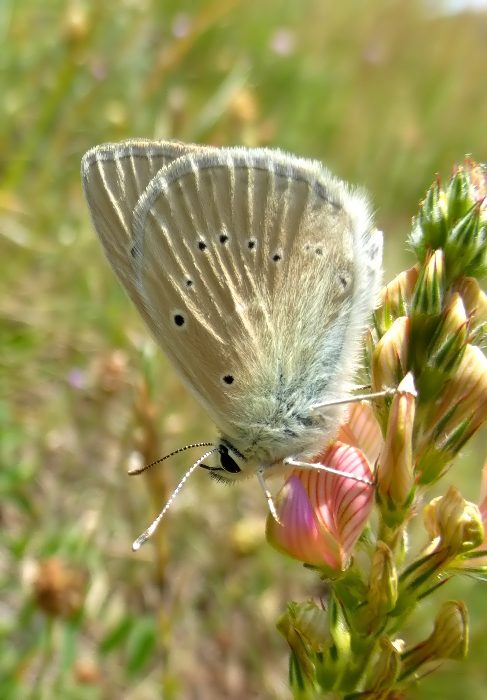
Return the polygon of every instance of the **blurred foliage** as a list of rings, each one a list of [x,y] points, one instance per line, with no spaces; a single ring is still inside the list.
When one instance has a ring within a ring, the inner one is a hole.
[[[211,437],[213,431],[156,350],[102,257],[82,197],[78,175],[81,154],[96,143],[138,136],[224,144],[271,145],[323,160],[340,176],[362,184],[371,192],[386,239],[387,277],[401,268],[410,219],[436,171],[446,174],[467,153],[485,161],[486,14],[443,16],[439,3],[395,0],[370,3],[324,0],[171,0],[66,1],[2,0],[0,7],[0,253],[3,267],[0,282],[0,503],[1,535],[0,698],[129,698],[287,698],[287,651],[273,626],[286,601],[325,593],[312,589],[311,576],[272,551],[263,541],[265,504],[254,481],[229,491],[197,474],[177,502],[153,544],[132,556],[129,543],[145,527],[190,458],[186,453],[150,480],[128,478],[125,471],[136,453],[156,456],[188,442]],[[466,579],[444,595],[467,595],[472,615],[471,653],[467,661],[425,680],[414,697],[482,698],[486,683],[481,591]],[[463,462],[465,487],[476,501],[482,453],[471,450]],[[424,634],[424,619],[411,626],[411,637]]]

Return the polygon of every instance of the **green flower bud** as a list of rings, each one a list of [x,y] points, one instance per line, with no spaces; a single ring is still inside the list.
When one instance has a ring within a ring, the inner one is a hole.
[[[447,220],[449,228],[453,227],[457,222],[465,216],[475,203],[475,198],[467,175],[463,168],[458,168],[450,180],[446,193],[447,211]]]
[[[425,198],[421,204],[419,212],[413,223],[413,230],[411,235],[410,242],[419,260],[423,262],[430,250],[434,250],[443,247],[446,238],[447,226],[447,219],[448,211],[446,201],[445,194],[441,188],[441,184],[438,178],[430,188]]]
[[[389,547],[383,542],[379,541],[373,556],[369,582],[369,589],[368,602],[370,607],[371,617],[380,620],[389,612],[393,609],[397,601],[397,590],[398,586],[397,573],[393,555]]]
[[[473,549],[481,545],[484,537],[484,532],[481,514],[478,506],[465,500],[456,487],[452,486],[444,496],[433,499],[424,509],[424,517],[426,529],[432,538],[438,538],[436,549],[446,548],[452,557]]]
[[[449,303],[438,323],[432,339],[428,346],[426,359],[417,383],[419,396],[425,397],[424,403],[431,405],[436,397],[440,394],[460,363],[468,340],[468,319],[463,303],[459,294],[455,293],[450,299]]]
[[[279,619],[277,623],[277,628],[284,637],[288,643],[291,651],[289,672],[291,689],[296,697],[308,697],[307,692],[316,689],[315,678],[315,666],[316,656],[301,634],[296,622],[296,618],[299,613],[299,604],[293,602],[288,604],[287,610]]]
[[[391,689],[394,685],[401,669],[401,655],[395,644],[387,637],[382,637],[379,641],[379,651],[376,664],[374,668],[368,693],[365,697],[374,698],[383,698],[386,700],[389,696],[382,692]],[[381,695],[376,694],[382,690]]]
[[[438,316],[442,311],[445,284],[444,255],[442,250],[435,250],[427,259],[423,268],[421,268],[418,281],[414,290],[412,301],[412,307],[411,311],[412,315],[427,316]]]
[[[445,255],[447,276],[449,280],[454,280],[463,275],[470,275],[476,277],[482,277],[487,271],[487,224],[482,215],[482,203],[478,202],[470,210],[453,228],[449,234],[445,246]]]
[[[341,687],[342,680],[347,683],[346,673],[352,658],[351,641],[351,633],[348,622],[341,604],[333,594],[330,598],[328,614],[329,616],[329,629],[332,640],[327,651],[323,655],[321,662],[317,670],[317,679],[322,688],[328,690]]]
[[[436,618],[434,629],[429,638],[412,648],[405,651],[402,656],[403,670],[399,680],[401,680],[417,672],[420,667],[446,659],[457,659],[465,657],[468,649],[468,615],[464,603],[460,601],[447,601],[442,606]]]

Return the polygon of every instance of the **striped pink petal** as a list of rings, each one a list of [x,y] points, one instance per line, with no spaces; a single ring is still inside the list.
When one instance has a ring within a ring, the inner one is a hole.
[[[347,419],[340,427],[337,440],[359,448],[367,458],[371,466],[375,465],[380,453],[383,442],[382,434],[380,428],[370,401],[363,401],[361,402],[352,404],[349,410]]]
[[[281,524],[276,523],[272,516],[268,517],[267,536],[272,545],[295,558],[317,566],[329,568],[335,571],[342,571],[347,568],[352,550],[365,525],[373,503],[373,488],[366,484],[317,469],[313,470],[294,470],[276,499],[276,505]],[[335,469],[371,480],[372,474],[366,458],[359,449],[336,441],[313,460]]]
[[[266,532],[268,541],[277,549],[299,560],[318,566],[326,565],[334,569],[338,568],[339,552],[336,547],[328,547],[304,486],[297,473],[290,476],[281,490],[276,500],[276,505],[281,523],[277,523],[270,513],[268,517]]]

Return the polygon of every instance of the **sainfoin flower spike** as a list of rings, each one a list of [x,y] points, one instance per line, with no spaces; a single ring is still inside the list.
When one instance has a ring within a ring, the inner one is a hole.
[[[460,451],[487,420],[487,296],[480,283],[487,270],[487,169],[468,158],[454,173],[445,188],[438,177],[427,194],[414,221],[410,244],[418,260],[386,286],[365,340],[366,383],[370,383],[374,399],[351,405],[335,438],[312,460],[361,477],[373,475],[373,486],[321,471],[291,471],[277,496],[276,507],[280,523],[268,516],[266,537],[275,548],[315,569],[325,585],[319,602],[291,603],[277,625],[291,648],[290,683],[295,700],[319,697],[378,699],[406,698],[408,687],[439,668],[444,659],[462,659],[468,651],[468,612],[464,601],[447,601],[435,609],[432,595],[459,573],[487,581],[487,460],[484,467],[479,503],[472,503],[462,495],[460,473],[453,486],[437,494],[447,470],[455,470]],[[411,618],[419,610],[432,632],[419,642]],[[436,483],[435,498],[428,497],[428,488]],[[390,388],[395,390],[377,399],[377,393]],[[428,596],[431,605],[421,607]]]

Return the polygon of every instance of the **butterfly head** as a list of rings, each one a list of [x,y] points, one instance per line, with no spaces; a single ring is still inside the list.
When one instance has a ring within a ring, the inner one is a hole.
[[[282,426],[262,428],[254,432],[249,430],[239,438],[232,438],[222,435],[213,450],[213,461],[209,464],[199,464],[210,472],[210,476],[216,480],[225,483],[234,483],[251,477],[260,471],[268,476],[277,472],[287,456],[296,454],[303,455],[311,455],[316,453],[316,447],[323,443],[325,435],[331,433],[331,425],[322,419],[299,433],[293,433],[292,438],[282,430]]]
[[[211,477],[218,481],[226,483],[231,483],[249,475],[245,464],[246,460],[243,454],[228,441],[225,439],[221,439],[217,446],[215,453],[217,456],[216,464],[213,466],[203,464],[199,465],[209,470]]]

